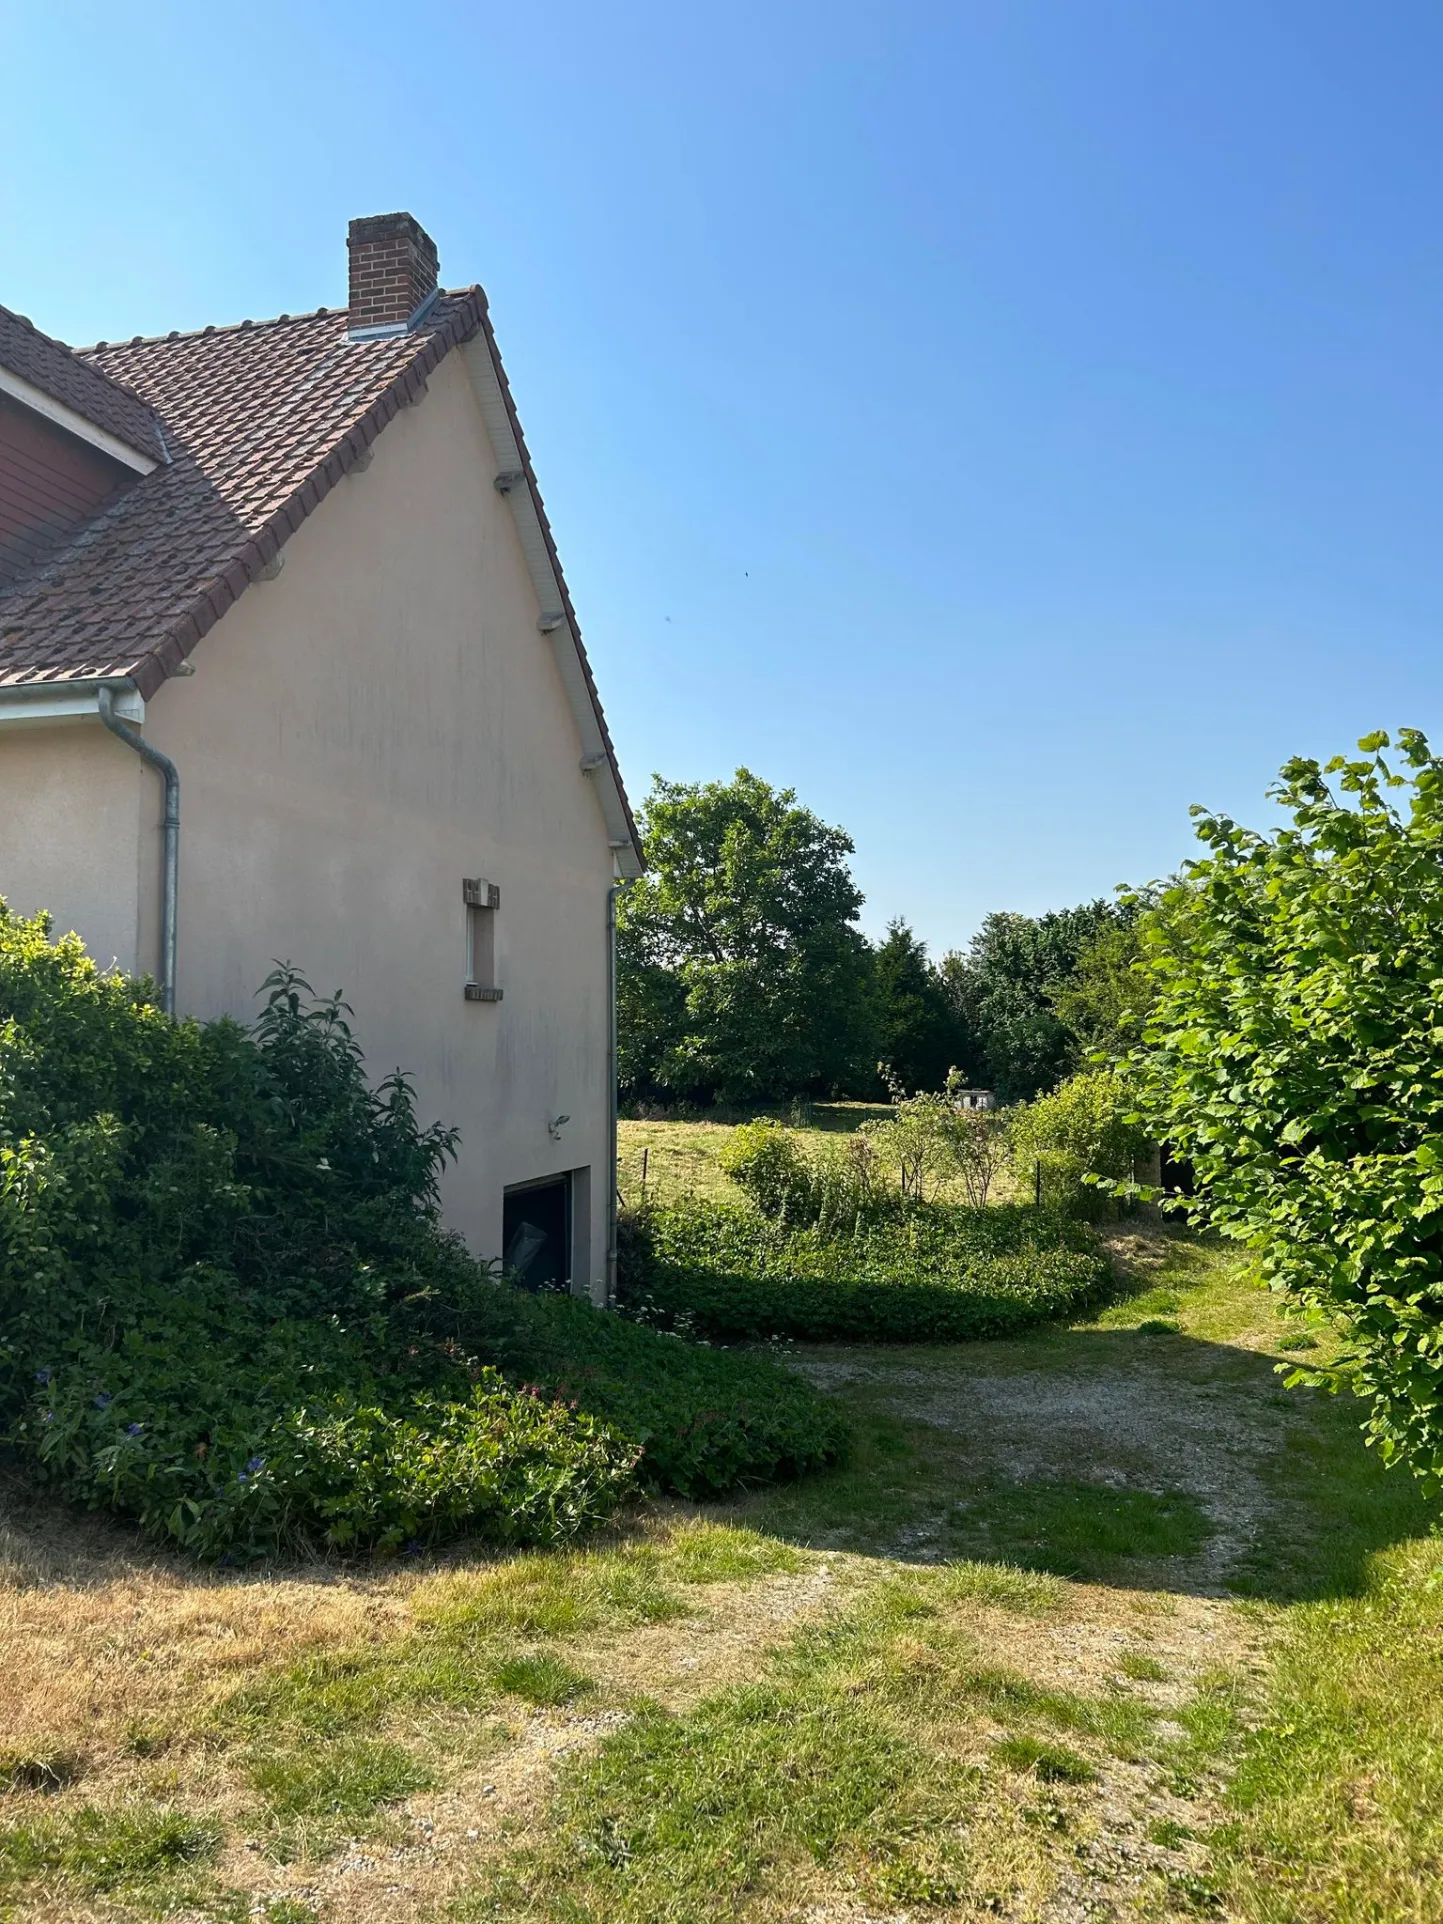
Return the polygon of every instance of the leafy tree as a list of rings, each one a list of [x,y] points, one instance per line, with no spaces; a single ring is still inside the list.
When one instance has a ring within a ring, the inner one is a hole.
[[[950,1069],[960,1061],[965,1036],[924,946],[901,917],[889,923],[884,941],[875,949],[873,965],[880,1059],[901,1084],[912,1090],[940,1088]]]
[[[1116,1059],[1139,1041],[1156,998],[1156,985],[1140,961],[1142,948],[1137,911],[1148,905],[1157,914],[1156,890],[1139,892],[1078,956],[1074,970],[1053,992],[1053,1007],[1058,1018],[1069,1031],[1084,1058],[1100,1053]]]
[[[618,1024],[624,1086],[636,1094],[654,1090],[689,1099],[746,1102],[856,1090],[867,1085],[876,1055],[867,945],[855,923],[862,901],[846,863],[854,845],[845,834],[744,768],[729,783],[683,784],[656,778],[641,822],[649,872],[625,891],[618,908]]]
[[[631,1094],[652,1094],[666,1089],[672,1064],[687,1031],[687,984],[681,971],[656,959],[647,917],[629,914],[624,895],[619,903],[616,929],[617,1067],[619,1088]]]
[[[1081,956],[1121,923],[1127,912],[1101,899],[1076,908],[1030,917],[1012,911],[989,914],[966,952],[952,952],[942,959],[941,979],[957,1021],[969,1037],[972,1060],[1004,1101],[1025,1100],[1056,1086],[1079,1062],[1083,1053],[1077,1033],[1059,1009],[1058,998],[1074,979]]]
[[[1126,1067],[1136,1101],[1156,1136],[1183,1150],[1194,1170],[1193,1215],[1255,1248],[1270,1286],[1343,1333],[1346,1347],[1336,1368],[1295,1372],[1294,1378],[1349,1385],[1371,1402],[1366,1428],[1385,1459],[1407,1459],[1421,1474],[1443,1473],[1443,826],[1443,765],[1418,731],[1404,729],[1397,738],[1404,773],[1385,761],[1386,733],[1363,738],[1361,759],[1291,760],[1272,794],[1291,819],[1273,835],[1251,831],[1222,816],[1195,811],[1206,850],[1141,926],[1144,960],[1157,989],[1157,1005]]]

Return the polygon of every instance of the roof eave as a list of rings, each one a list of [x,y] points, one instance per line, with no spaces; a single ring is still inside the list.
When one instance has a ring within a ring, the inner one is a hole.
[[[464,358],[499,468],[494,480],[511,507],[541,614],[541,634],[552,646],[583,745],[583,764],[594,775],[618,875],[631,880],[645,872],[644,854],[561,563],[484,300],[481,295],[480,325],[466,343]]]

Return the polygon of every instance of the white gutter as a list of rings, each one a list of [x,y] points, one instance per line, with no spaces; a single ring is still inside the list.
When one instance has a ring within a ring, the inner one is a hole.
[[[129,722],[144,722],[145,702],[131,683],[102,681],[34,683],[0,687],[0,728],[68,721],[100,720],[100,691],[104,689],[112,692],[114,713]]]
[[[180,818],[178,772],[173,762],[119,715],[119,706],[113,689],[104,686],[97,691],[98,712],[102,724],[158,771],[162,778],[164,795],[160,951],[160,1001],[164,1013],[174,1016],[176,1006],[178,868]]]
[[[0,392],[32,412],[36,413],[130,469],[142,475],[148,474],[161,464],[158,460],[146,456],[121,439],[4,367],[0,367]]]

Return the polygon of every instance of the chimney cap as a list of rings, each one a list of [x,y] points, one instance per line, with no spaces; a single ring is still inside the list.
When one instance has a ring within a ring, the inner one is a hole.
[[[414,216],[405,211],[353,218],[348,225],[348,246],[403,235],[419,240],[434,250],[434,244]]]

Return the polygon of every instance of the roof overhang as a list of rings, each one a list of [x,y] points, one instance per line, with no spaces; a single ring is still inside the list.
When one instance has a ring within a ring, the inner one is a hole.
[[[68,406],[5,367],[0,366],[0,393],[140,475],[150,474],[160,463],[147,456]]]
[[[499,468],[494,482],[511,509],[540,612],[537,645],[552,649],[582,744],[581,768],[595,783],[618,875],[626,880],[643,874],[645,866],[638,832],[630,810],[554,542],[489,321],[485,316],[461,350]]]

